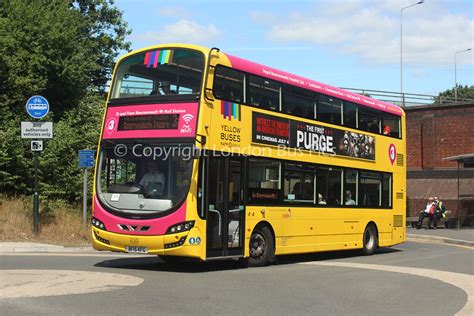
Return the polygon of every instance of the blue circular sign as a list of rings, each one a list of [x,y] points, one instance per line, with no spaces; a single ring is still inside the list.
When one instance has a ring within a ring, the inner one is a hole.
[[[49,110],[49,104],[47,100],[43,97],[38,95],[36,95],[29,98],[26,104],[26,108],[27,112],[31,117],[36,119],[40,119],[44,117],[48,114]]]

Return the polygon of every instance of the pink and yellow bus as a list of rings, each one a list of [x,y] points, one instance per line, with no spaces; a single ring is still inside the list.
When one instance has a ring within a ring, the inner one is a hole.
[[[223,53],[219,49],[181,44],[167,44],[149,47],[129,53],[120,59],[115,68],[104,117],[98,152],[94,185],[92,231],[94,249],[156,255],[166,260],[189,258],[208,260],[219,258],[239,258],[255,266],[268,264],[277,255],[351,249],[360,249],[367,254],[372,254],[376,248],[395,245],[405,240],[406,171],[405,166],[405,115],[399,107]]]

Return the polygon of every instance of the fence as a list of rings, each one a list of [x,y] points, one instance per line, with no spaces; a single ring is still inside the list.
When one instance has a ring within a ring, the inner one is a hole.
[[[378,100],[405,107],[427,105],[439,105],[451,103],[474,103],[474,99],[460,98],[447,97],[422,94],[404,93],[389,91],[375,90],[355,88],[346,88],[342,88],[343,89],[359,94],[371,97]]]

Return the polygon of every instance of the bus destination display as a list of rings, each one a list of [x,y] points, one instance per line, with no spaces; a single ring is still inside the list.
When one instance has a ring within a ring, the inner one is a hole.
[[[154,115],[132,116],[128,116],[120,117],[119,122],[118,131],[143,130],[161,130],[178,129],[179,114],[162,114],[160,115]]]

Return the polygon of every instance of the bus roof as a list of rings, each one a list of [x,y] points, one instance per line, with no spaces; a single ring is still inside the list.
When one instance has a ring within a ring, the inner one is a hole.
[[[367,106],[382,111],[397,115],[402,116],[404,112],[401,108],[395,105],[358,94],[354,93],[335,87],[330,86],[313,80],[282,71],[227,54],[225,54],[228,58],[233,68],[248,72],[257,75],[275,80],[328,95]]]

